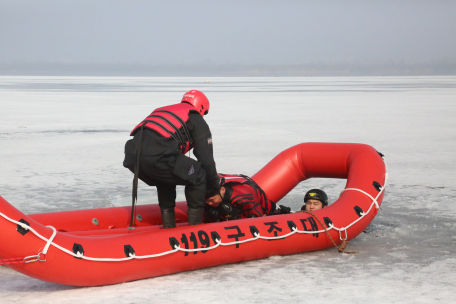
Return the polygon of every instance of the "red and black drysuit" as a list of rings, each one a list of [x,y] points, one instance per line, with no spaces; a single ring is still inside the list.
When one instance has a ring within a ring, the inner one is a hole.
[[[231,175],[219,174],[222,178],[221,186],[225,188],[225,193],[219,206],[217,207],[206,205],[205,209],[204,220],[206,222],[215,222],[219,220],[233,220],[237,219],[259,217],[276,214],[276,205],[273,201],[269,200],[264,192],[253,180],[246,176],[240,175]]]
[[[181,103],[167,106],[155,110],[138,125],[129,135],[135,136],[125,144],[125,157],[123,165],[135,174],[135,165],[138,171],[136,176],[148,185],[157,187],[159,206],[163,208],[174,208],[176,197],[176,185],[185,185],[185,194],[189,208],[204,208],[204,203],[206,188],[218,188],[218,177],[213,156],[212,136],[209,127],[203,118],[192,105],[185,103]],[[198,161],[190,158],[184,154],[192,149]]]

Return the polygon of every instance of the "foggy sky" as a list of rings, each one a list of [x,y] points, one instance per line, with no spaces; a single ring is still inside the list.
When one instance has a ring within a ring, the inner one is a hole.
[[[180,64],[292,64],[315,63],[435,63],[456,62],[456,1],[304,1],[292,0],[274,1],[270,0],[190,1],[179,0],[171,1],[106,1],[88,0],[42,1],[0,0],[0,63],[61,62],[65,63]]]

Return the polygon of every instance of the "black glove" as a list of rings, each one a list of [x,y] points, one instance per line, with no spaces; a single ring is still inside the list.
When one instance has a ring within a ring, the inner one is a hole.
[[[291,213],[291,208],[281,205],[278,205],[276,208],[276,210],[274,214],[287,214]]]
[[[209,223],[216,222],[219,220],[220,216],[219,210],[218,209],[208,205],[205,205],[203,220],[205,223]]]
[[[238,210],[231,205],[231,204],[226,202],[222,202],[219,206],[218,209],[221,217],[225,219],[226,220],[231,220],[240,219],[239,215],[238,214]]]

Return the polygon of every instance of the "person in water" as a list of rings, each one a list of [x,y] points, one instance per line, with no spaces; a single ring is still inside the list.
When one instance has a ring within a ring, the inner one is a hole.
[[[319,210],[328,206],[328,197],[326,193],[322,190],[318,189],[311,189],[305,194],[304,199],[304,203],[306,203],[302,206],[301,210],[309,212],[311,212]]]
[[[259,217],[278,214],[287,214],[291,212],[290,208],[281,205],[279,206],[268,198],[264,191],[249,177],[242,175],[229,175],[219,174],[222,177],[220,190],[211,190],[206,193],[206,205],[204,215],[204,222],[216,222],[220,220],[234,220],[238,219]]]
[[[176,228],[175,215],[176,185],[185,185],[185,194],[188,207],[188,219],[189,225],[201,224],[203,216],[206,191],[218,191],[220,186],[213,155],[213,146],[211,132],[203,116],[208,114],[210,106],[209,101],[203,93],[194,89],[184,94],[180,103],[163,107],[156,109],[139,124],[133,130],[130,135],[135,137],[125,144],[125,157],[123,165],[135,174],[133,185],[133,204],[136,196],[138,178],[150,186],[156,186],[163,224],[164,228]],[[197,161],[184,155],[193,148]]]

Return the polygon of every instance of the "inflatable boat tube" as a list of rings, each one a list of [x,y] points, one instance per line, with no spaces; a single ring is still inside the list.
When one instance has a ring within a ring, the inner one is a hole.
[[[315,217],[307,213],[297,213],[189,226],[186,222],[186,202],[180,202],[176,204],[177,229],[162,229],[158,205],[141,205],[136,208],[136,229],[129,229],[130,207],[119,207],[25,215],[0,197],[0,259],[14,261],[6,266],[29,276],[54,283],[77,286],[93,286],[113,284],[185,271],[270,257],[276,255],[286,255],[329,248],[334,246],[325,231],[325,227],[338,245],[357,236],[369,225],[377,213],[382,201],[387,177],[386,166],[382,157],[374,148],[363,144],[326,143],[303,143],[290,148],[281,153],[252,177],[263,189],[272,201],[278,201],[303,180],[314,177],[347,179],[346,187],[337,201],[328,207],[315,212]]]

